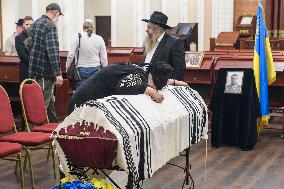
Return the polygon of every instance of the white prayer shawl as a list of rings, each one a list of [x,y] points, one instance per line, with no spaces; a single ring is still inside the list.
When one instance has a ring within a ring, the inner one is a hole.
[[[178,156],[180,152],[189,147],[189,133],[191,130],[191,143],[197,143],[202,139],[208,139],[207,133],[208,127],[207,107],[200,95],[189,87],[178,87],[168,86],[161,91],[165,100],[161,103],[156,103],[148,96],[144,94],[138,95],[121,95],[106,97],[106,98],[88,102],[83,106],[75,109],[58,127],[55,131],[59,132],[59,130],[83,121],[92,122],[114,134],[118,140],[117,155],[115,164],[124,170],[132,173],[136,182],[152,176],[154,172],[163,166],[171,159]],[[57,141],[54,139],[56,150],[58,154],[61,165],[61,170],[66,173],[69,169],[65,155]]]

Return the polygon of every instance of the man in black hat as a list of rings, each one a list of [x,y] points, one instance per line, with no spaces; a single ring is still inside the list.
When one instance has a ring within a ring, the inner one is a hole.
[[[55,24],[58,20],[60,15],[63,15],[60,6],[56,3],[50,3],[46,8],[46,13],[34,22],[29,30],[28,34],[29,36],[27,45],[30,51],[29,70],[29,77],[34,79],[38,82],[42,89],[44,96],[45,104],[47,109],[48,117],[51,122],[57,122],[57,119],[54,106],[54,97],[53,93],[55,84],[59,86],[62,85],[63,81],[60,65],[59,48],[59,43],[58,39],[57,28]]]
[[[148,22],[146,32],[148,33],[144,42],[144,54],[145,56],[144,63],[150,63],[158,61],[164,61],[171,65],[173,69],[173,73],[172,78],[178,80],[183,80],[186,65],[185,62],[185,53],[183,45],[179,39],[173,36],[166,34],[166,29],[172,29],[167,24],[168,17],[163,13],[158,11],[154,11],[151,16],[149,20],[144,18],[142,21]]]
[[[15,23],[16,25],[16,31],[14,32],[13,33],[5,42],[4,50],[4,54],[10,56],[17,56],[17,52],[15,46],[15,37],[19,35],[22,32],[23,28],[24,19],[20,19]]]

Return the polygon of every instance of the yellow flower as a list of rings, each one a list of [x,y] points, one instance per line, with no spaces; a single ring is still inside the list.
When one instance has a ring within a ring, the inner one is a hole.
[[[116,187],[111,184],[113,183],[109,183],[105,180],[107,179],[102,179],[92,178],[90,182],[95,188],[100,189],[119,189],[117,188]]]
[[[107,184],[107,189],[116,189],[116,187],[115,187],[110,183]]]
[[[62,184],[63,183],[68,182],[72,182],[76,180],[76,179],[72,177],[68,178],[69,177],[66,177],[60,180]]]
[[[62,184],[63,183],[68,182],[68,179],[66,177],[60,180]]]

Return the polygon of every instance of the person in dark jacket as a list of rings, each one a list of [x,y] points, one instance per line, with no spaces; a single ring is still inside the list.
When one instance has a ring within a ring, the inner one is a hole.
[[[30,54],[28,48],[27,48],[25,43],[27,38],[28,38],[28,30],[32,24],[33,22],[33,18],[30,16],[26,16],[24,19],[23,27],[23,31],[15,38],[15,45],[18,56],[20,60],[20,66],[19,64],[20,72],[20,81],[21,83],[24,79],[28,78],[29,62],[29,58]]]
[[[56,3],[50,3],[46,8],[46,13],[36,20],[30,28],[28,32],[29,36],[27,43],[30,52],[29,69],[29,76],[37,81],[41,87],[44,96],[45,104],[47,110],[49,121],[53,123],[58,121],[54,105],[54,86],[61,86],[63,82],[62,74],[60,65],[59,44],[57,29],[56,23],[57,23],[60,16],[63,15],[60,6]]]
[[[172,79],[169,79],[172,73],[172,67],[168,63],[160,61],[151,63],[146,71],[141,67],[137,65],[125,62],[115,63],[109,65],[97,72],[84,82],[75,92],[70,101],[69,108],[69,114],[77,107],[81,106],[85,103],[90,100],[94,100],[106,97],[112,95],[130,95],[145,94],[151,97],[155,102],[160,103],[164,100],[163,95],[157,90],[161,90],[166,84],[173,85],[188,85],[185,82]]]
[[[148,33],[144,42],[144,63],[152,63],[158,61],[164,61],[170,64],[173,69],[172,78],[178,80],[183,80],[185,70],[186,66],[185,61],[185,53],[183,45],[181,41],[177,38],[173,36],[166,34],[166,29],[172,29],[167,24],[168,17],[163,13],[158,11],[154,11],[149,20],[144,18],[142,21],[148,22],[146,32]]]

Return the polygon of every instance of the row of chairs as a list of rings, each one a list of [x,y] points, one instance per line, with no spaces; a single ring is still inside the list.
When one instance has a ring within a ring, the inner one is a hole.
[[[20,90],[20,95],[24,118],[25,122],[25,131],[21,132],[18,132],[16,127],[10,102],[8,95],[5,89],[0,85],[0,159],[16,161],[15,174],[18,168],[20,169],[20,174],[21,188],[23,189],[24,185],[23,170],[26,169],[26,164],[28,160],[29,165],[31,181],[32,188],[34,188],[34,178],[31,160],[30,151],[40,149],[48,149],[48,154],[47,161],[51,150],[52,154],[53,168],[54,178],[56,178],[55,166],[54,149],[52,143],[52,139],[50,135],[54,129],[58,126],[58,123],[49,123],[48,117],[44,101],[44,97],[41,88],[38,83],[34,80],[30,79],[26,79],[21,83]],[[25,152],[24,159],[24,165],[22,162],[22,152]]]

